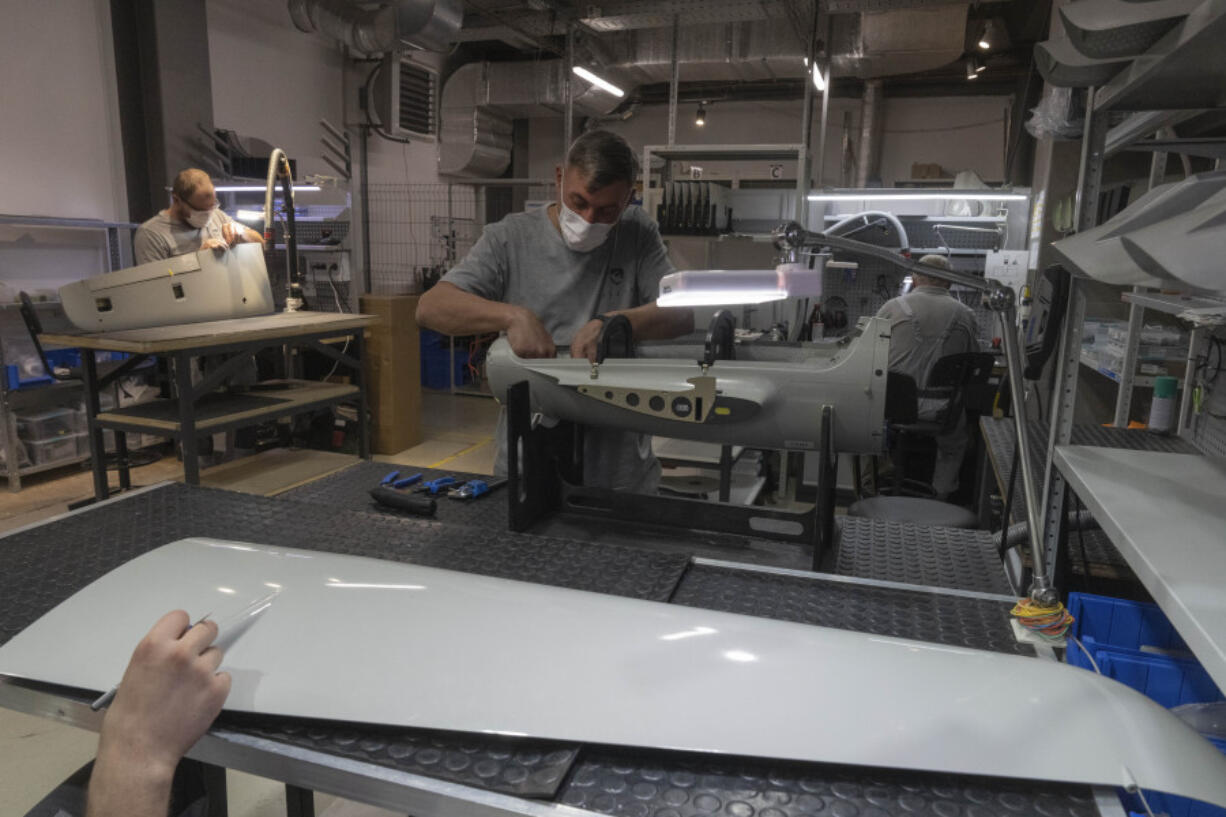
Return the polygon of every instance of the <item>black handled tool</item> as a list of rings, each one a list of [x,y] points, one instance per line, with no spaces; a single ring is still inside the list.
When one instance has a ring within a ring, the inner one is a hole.
[[[431,516],[435,514],[437,506],[437,500],[423,496],[399,491],[385,486],[380,486],[370,490],[371,497],[380,505],[418,515]]]

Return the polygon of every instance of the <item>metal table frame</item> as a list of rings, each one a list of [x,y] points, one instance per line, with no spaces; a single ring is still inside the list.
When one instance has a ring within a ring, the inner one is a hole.
[[[141,346],[153,347],[136,353],[113,372],[100,377],[93,351],[111,349],[122,351],[132,347],[132,342],[113,338],[106,333],[79,336],[43,335],[49,342],[82,346],[86,411],[96,500],[109,497],[103,429],[113,429],[119,465],[119,490],[131,487],[125,432],[146,432],[168,437],[181,442],[185,482],[199,485],[199,441],[197,404],[263,349],[280,346],[302,346],[313,350],[351,371],[357,392],[346,392],[284,407],[271,406],[252,417],[249,411],[208,423],[207,434],[251,425],[266,418],[296,414],[344,402],[356,402],[359,433],[359,454],[364,459],[370,459],[366,385],[362,373],[364,326],[338,328],[324,324],[310,329],[309,324],[287,325],[282,332],[243,340],[241,329],[193,339],[188,344],[164,344],[176,348],[159,349],[156,341]],[[101,415],[100,391],[145,361],[151,353],[166,357],[174,362],[178,424],[173,428],[152,428],[137,418],[127,419]],[[191,378],[191,360],[206,355],[228,355],[227,359],[194,385]],[[324,344],[325,339],[349,337],[353,352],[345,353]]]

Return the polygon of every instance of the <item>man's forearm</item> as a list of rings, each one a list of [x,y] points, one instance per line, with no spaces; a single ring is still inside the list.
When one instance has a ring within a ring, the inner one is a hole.
[[[168,769],[158,764],[144,763],[101,746],[92,774],[88,791],[86,817],[164,817],[169,808],[174,771],[173,767]]]
[[[418,324],[426,328],[448,335],[467,335],[504,331],[508,329],[519,307],[488,300],[464,291],[449,283],[440,282],[422,296],[417,307],[416,316]]]
[[[634,338],[638,340],[659,340],[670,339],[693,332],[694,322],[693,311],[688,308],[662,308],[652,303],[626,310],[616,310],[604,313],[610,315],[623,314],[630,320]]]

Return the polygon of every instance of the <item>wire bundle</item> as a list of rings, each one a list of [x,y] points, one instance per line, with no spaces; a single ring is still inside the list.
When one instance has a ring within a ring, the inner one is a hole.
[[[1018,619],[1021,626],[1047,640],[1061,640],[1075,620],[1059,601],[1053,606],[1042,605],[1029,598],[1019,600],[1011,611],[1011,615]]]

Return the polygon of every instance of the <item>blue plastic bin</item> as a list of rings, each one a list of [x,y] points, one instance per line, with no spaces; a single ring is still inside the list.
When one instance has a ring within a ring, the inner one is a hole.
[[[443,390],[449,388],[451,384],[448,374],[448,368],[451,363],[451,351],[448,347],[438,348],[428,348],[423,346],[421,353],[421,385],[427,388]],[[464,383],[465,369],[468,359],[468,354],[466,350],[456,349],[454,365],[454,384],[459,385]]]
[[[29,377],[22,377],[18,366],[14,364],[5,365],[5,375],[7,389],[12,390],[48,384],[54,382],[54,378],[48,373],[41,375]],[[81,364],[80,350],[73,348],[67,348],[44,351],[48,361],[53,367],[75,367]]]
[[[1195,658],[1158,654],[1141,648],[1150,648],[1173,652],[1187,652],[1188,648],[1157,605],[1080,593],[1069,593],[1068,609],[1076,619],[1072,632],[1093,656],[1102,674],[1135,689],[1168,708],[1184,704],[1222,700],[1224,696]],[[1154,814],[1166,813],[1170,817],[1226,817],[1226,810],[1184,797],[1149,791],[1144,794]],[[1147,817],[1139,796],[1118,790],[1125,810],[1136,817]],[[1066,652],[1066,662],[1093,671],[1090,661],[1076,644],[1070,643]],[[1226,741],[1210,740],[1219,750],[1226,754]]]

